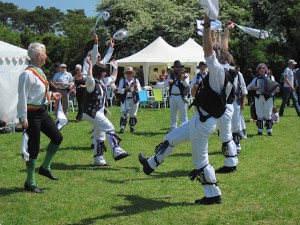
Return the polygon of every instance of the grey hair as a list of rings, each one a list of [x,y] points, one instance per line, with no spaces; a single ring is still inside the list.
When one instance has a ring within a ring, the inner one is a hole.
[[[82,66],[79,64],[78,63],[75,67],[75,69],[79,69],[82,70]]]
[[[256,72],[259,73],[260,67],[264,67],[265,69],[265,74],[268,74],[268,68],[265,63],[259,63],[256,69]]]
[[[28,52],[27,53],[31,61],[35,61],[36,60],[36,56],[38,53],[42,53],[46,52],[46,48],[44,44],[38,43],[31,43],[28,48]]]

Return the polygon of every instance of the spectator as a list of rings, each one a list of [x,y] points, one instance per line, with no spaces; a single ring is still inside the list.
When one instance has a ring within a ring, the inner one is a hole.
[[[76,96],[78,108],[78,112],[76,118],[76,122],[78,122],[83,119],[82,118],[84,108],[86,93],[86,88],[85,79],[82,74],[82,66],[79,64],[78,63],[75,67],[75,74],[74,79],[75,77]]]

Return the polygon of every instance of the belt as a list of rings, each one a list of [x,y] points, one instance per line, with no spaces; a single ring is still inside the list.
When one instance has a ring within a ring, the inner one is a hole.
[[[182,94],[173,94],[171,93],[170,95],[178,96]]]

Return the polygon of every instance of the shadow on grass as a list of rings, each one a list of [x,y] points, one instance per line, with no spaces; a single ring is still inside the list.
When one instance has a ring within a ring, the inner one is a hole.
[[[117,195],[124,198],[125,198],[126,201],[131,202],[127,205],[116,206],[111,209],[119,211],[118,213],[105,214],[101,216],[83,219],[78,223],[72,223],[72,225],[77,225],[96,224],[98,220],[103,220],[113,218],[126,216],[133,215],[141,213],[148,211],[156,211],[165,208],[171,207],[186,206],[190,206],[195,205],[195,204],[187,202],[173,203],[161,200],[143,198],[143,197],[135,195]]]
[[[220,150],[216,150],[218,151],[208,152],[209,155],[223,155],[223,152]]]
[[[122,169],[120,168],[114,168],[111,166],[95,166],[91,164],[85,165],[78,165],[74,164],[70,165],[62,163],[53,163],[51,166],[52,169],[55,170],[100,170],[101,168],[101,171],[106,170],[114,171],[118,171]]]
[[[142,136],[153,136],[157,135],[166,134],[166,132],[152,132],[146,131],[148,132],[134,132],[135,135]]]
[[[94,150],[90,147],[92,146],[82,146],[84,147],[78,146],[69,146],[67,147],[59,148],[58,152],[59,151],[69,150],[73,151],[72,150],[78,151],[76,150]]]
[[[168,157],[190,157],[193,155],[190,153],[175,153],[173,154],[172,154]]]
[[[21,192],[25,192],[24,189],[24,188],[17,187],[14,187],[10,188],[0,188],[0,196],[6,196],[17,193]]]

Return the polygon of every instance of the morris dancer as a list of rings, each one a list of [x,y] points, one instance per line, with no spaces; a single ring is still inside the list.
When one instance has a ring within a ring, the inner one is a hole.
[[[110,77],[106,77],[106,66],[99,64],[95,64],[93,67],[91,60],[87,58],[87,63],[89,63],[89,70],[86,79],[87,96],[86,97],[86,106],[84,111],[83,118],[87,120],[93,127],[92,137],[95,141],[94,146],[94,165],[99,166],[106,166],[108,165],[103,157],[106,147],[104,143],[105,139],[105,131],[107,134],[108,140],[110,147],[113,151],[113,157],[115,161],[122,159],[130,155],[122,149],[119,144],[121,140],[115,133],[115,129],[112,124],[104,114],[105,103],[106,99],[107,91],[106,87],[111,84],[115,82],[117,75],[117,64],[115,60],[113,61],[114,67],[113,73]]]

